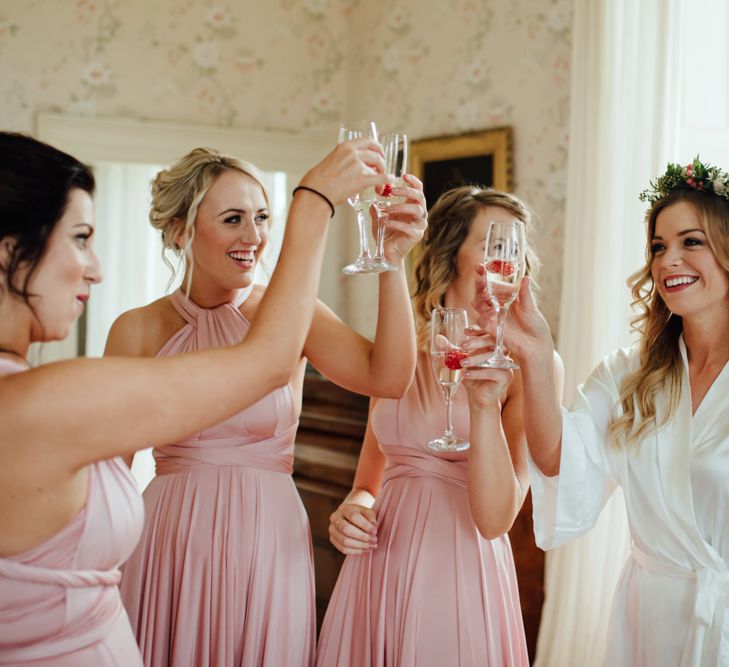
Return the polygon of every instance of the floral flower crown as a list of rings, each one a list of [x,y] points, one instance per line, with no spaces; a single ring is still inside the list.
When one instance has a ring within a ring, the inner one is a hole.
[[[698,156],[690,163],[683,167],[675,163],[669,163],[665,173],[654,181],[650,181],[650,187],[639,194],[640,201],[647,202],[652,206],[677,188],[690,188],[714,194],[729,201],[729,174],[716,167],[701,162]]]

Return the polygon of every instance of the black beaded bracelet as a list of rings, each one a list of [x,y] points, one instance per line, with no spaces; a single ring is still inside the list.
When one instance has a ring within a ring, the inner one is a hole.
[[[335,208],[333,204],[329,198],[321,192],[313,188],[307,186],[299,185],[292,192],[292,199],[296,192],[302,190],[311,192],[317,195],[323,199],[327,203],[331,210],[331,217],[335,216]]]

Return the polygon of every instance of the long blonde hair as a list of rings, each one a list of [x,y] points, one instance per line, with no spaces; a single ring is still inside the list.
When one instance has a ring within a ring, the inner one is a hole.
[[[653,259],[652,242],[655,232],[657,218],[661,211],[678,202],[686,202],[694,208],[706,234],[708,245],[722,267],[729,275],[729,206],[726,201],[715,195],[687,188],[677,188],[654,204],[648,212],[646,218],[647,237],[645,254],[646,262],[642,268],[629,277],[628,281],[633,299],[632,306],[638,314],[631,319],[631,328],[640,334],[639,351],[639,368],[625,377],[621,385],[618,407],[610,422],[609,431],[613,441],[617,446],[635,444],[646,435],[666,423],[674,414],[680,398],[682,363],[678,342],[682,329],[681,317],[672,314],[659,294],[653,281],[651,271]],[[656,396],[664,387],[668,387],[670,399],[667,411],[656,421]]]
[[[269,195],[263,180],[263,176],[259,169],[250,163],[208,148],[196,148],[168,168],[160,171],[152,181],[152,202],[149,217],[150,222],[154,228],[160,231],[162,242],[162,256],[165,263],[172,271],[171,285],[181,264],[188,270],[188,293],[192,278],[192,244],[195,232],[194,224],[199,206],[208,190],[219,175],[227,171],[236,170],[253,178],[261,187],[267,206],[269,205]],[[166,252],[169,248],[180,259],[177,268],[168,260]],[[181,237],[185,238],[184,246],[180,246],[176,241]]]
[[[532,222],[532,212],[523,201],[514,195],[496,190],[469,185],[451,189],[442,194],[429,211],[429,224],[418,250],[413,270],[415,283],[413,300],[419,349],[426,349],[429,336],[430,319],[432,310],[443,306],[444,295],[452,281],[458,277],[457,258],[461,246],[469,234],[473,221],[482,208],[497,207],[504,209],[523,222],[529,232]],[[527,252],[527,273],[533,275],[538,267],[538,259],[529,246]]]

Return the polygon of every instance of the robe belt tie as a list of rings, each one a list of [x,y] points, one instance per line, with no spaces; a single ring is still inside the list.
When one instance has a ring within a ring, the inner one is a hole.
[[[729,570],[724,566],[722,570],[718,570],[702,567],[692,570],[647,554],[633,544],[631,554],[635,561],[646,570],[661,575],[696,581],[696,593],[692,619],[680,665],[681,667],[700,664],[711,664],[706,660],[715,660],[716,664],[729,665]]]

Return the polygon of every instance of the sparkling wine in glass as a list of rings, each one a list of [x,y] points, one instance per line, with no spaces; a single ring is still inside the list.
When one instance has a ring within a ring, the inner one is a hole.
[[[524,222],[516,219],[491,221],[486,241],[484,262],[486,289],[497,315],[496,343],[492,354],[479,366],[493,368],[518,368],[518,366],[505,350],[503,342],[505,320],[510,306],[517,296],[526,267],[526,238]]]
[[[465,309],[453,309],[440,308],[432,310],[431,321],[431,340],[430,345],[431,363],[435,378],[443,393],[446,404],[446,429],[444,435],[429,442],[428,446],[432,453],[461,452],[469,448],[469,442],[457,437],[452,427],[452,401],[461,382],[462,376],[461,361],[467,356],[461,344],[466,340],[467,314]]]
[[[376,192],[375,205],[378,211],[377,242],[376,257],[387,265],[389,270],[399,270],[397,266],[387,261],[384,255],[385,226],[387,221],[389,207],[406,202],[406,197],[393,195],[392,187],[400,187],[404,185],[403,177],[406,172],[408,149],[408,140],[406,134],[394,133],[378,133],[378,140],[383,149],[386,172],[394,178],[392,183],[385,185],[380,193]]]
[[[349,198],[348,202],[355,212],[358,226],[360,251],[356,260],[342,269],[345,274],[355,274],[378,273],[389,270],[388,264],[381,258],[372,255],[369,242],[369,210],[375,201],[375,192],[374,187],[369,187]],[[340,126],[338,140],[340,142],[366,137],[377,140],[377,130],[374,122],[357,121]]]

